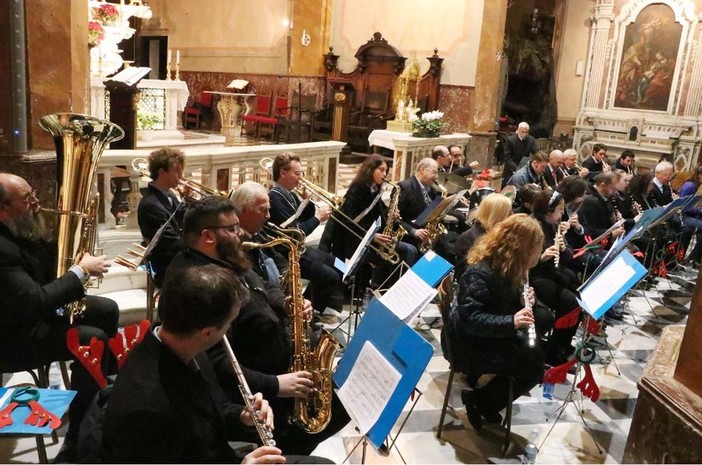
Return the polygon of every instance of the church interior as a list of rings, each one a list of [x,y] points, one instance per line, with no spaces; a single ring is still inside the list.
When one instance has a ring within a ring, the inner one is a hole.
[[[676,191],[702,165],[702,0],[257,0],[7,0],[0,11],[0,104],[0,172],[18,174],[34,187],[39,205],[55,205],[61,181],[61,134],[48,132],[39,122],[42,116],[59,113],[85,115],[119,125],[125,137],[110,140],[91,169],[92,190],[100,194],[96,215],[99,247],[114,264],[98,289],[87,290],[118,303],[120,327],[155,318],[153,276],[126,260],[125,251],[144,240],[136,217],[151,152],[164,147],[178,147],[187,157],[182,175],[209,195],[225,194],[250,180],[271,187],[271,174],[262,161],[290,151],[301,157],[305,178],[336,197],[345,195],[363,162],[378,153],[388,167],[387,180],[397,183],[414,176],[416,166],[440,145],[459,147],[466,162],[477,161],[472,186],[498,193],[507,180],[505,146],[524,121],[540,153],[574,149],[581,165],[599,143],[604,145],[611,165],[627,150],[636,153],[632,174],[655,174],[660,161],[671,163],[675,174],[669,185]],[[511,403],[505,414],[510,422],[474,429],[460,395],[470,383],[452,368],[442,352],[442,300],[434,299],[409,326],[430,344],[434,352],[382,449],[367,441],[354,421],[318,445],[313,454],[341,463],[693,463],[702,461],[702,321],[698,265],[681,259],[654,282],[639,281],[621,300],[624,317],[603,325],[595,336],[592,369],[579,367],[547,396],[541,383]],[[55,435],[0,433],[1,463],[50,463],[64,444],[64,426]],[[322,312],[319,324],[346,346],[362,316],[347,301],[341,308]],[[0,362],[3,388],[34,380],[28,373],[6,370]],[[599,389],[596,400],[580,391],[587,370]],[[324,240],[322,224],[305,240],[312,249]],[[521,462],[532,444],[537,446],[536,462]],[[422,116],[435,114],[439,122],[426,130]],[[574,340],[590,338],[581,327]]]

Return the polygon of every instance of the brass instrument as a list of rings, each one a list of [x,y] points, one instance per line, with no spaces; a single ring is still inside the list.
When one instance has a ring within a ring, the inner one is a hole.
[[[90,116],[66,113],[56,113],[40,117],[38,125],[53,136],[57,153],[57,208],[53,212],[58,213],[58,230],[57,245],[58,249],[57,276],[62,276],[73,266],[78,263],[84,253],[93,253],[97,237],[97,210],[99,203],[99,196],[92,194],[100,157],[109,143],[123,138],[124,132],[120,127],[111,122]],[[85,300],[66,304],[72,324],[74,317],[85,312]]]
[[[340,210],[340,207],[343,202],[343,197],[332,194],[326,191],[303,178],[301,180],[306,188],[313,186],[310,190],[333,209],[333,214],[329,217],[339,225],[343,227],[358,239],[363,240],[365,232],[353,219]],[[399,263],[399,256],[392,255],[386,256],[380,248],[369,243],[368,247],[393,264]],[[261,167],[270,172],[272,166],[273,160],[269,158],[263,158],[259,163]],[[346,224],[334,215],[338,215],[350,223]],[[348,225],[353,224],[358,227],[358,231],[355,231]]]
[[[536,332],[535,325],[533,322],[528,328],[527,333],[528,337],[527,341],[529,347],[535,347],[536,343]],[[525,308],[532,309],[529,299],[529,282],[528,275],[526,281],[523,287],[523,296]]]
[[[245,407],[249,413],[260,438],[263,446],[276,446],[271,429],[260,419],[260,412],[255,409],[253,396],[239,364],[228,340],[226,334],[222,339],[222,343],[225,349],[226,354],[231,364],[238,381],[238,386],[244,401]]]
[[[379,255],[384,259],[392,263],[399,263],[399,256],[396,250],[398,244],[407,233],[406,229],[400,225],[394,230],[395,223],[399,214],[398,206],[401,189],[398,185],[386,180],[385,182],[393,189],[391,196],[385,227],[381,233],[391,237],[391,244],[380,244],[379,250]]]
[[[441,194],[442,198],[446,198],[448,196],[448,192],[444,186],[436,181],[435,179],[434,184],[434,185],[438,187],[441,192]]]
[[[306,252],[306,246],[305,242],[306,238],[306,234],[301,230],[297,228],[283,228],[271,222],[269,222],[264,225],[263,230],[259,234],[264,237],[266,241],[270,242],[278,238],[288,239],[296,248],[299,257],[301,255]],[[287,293],[290,289],[290,275],[289,270],[280,275],[280,287]]]
[[[441,222],[441,217],[440,217],[428,222],[423,228],[427,230],[428,234],[427,239],[423,240],[418,250],[422,253],[424,253],[433,248],[437,241],[440,236],[446,234],[447,230],[445,226]]]
[[[183,188],[196,193],[201,197],[216,196],[228,196],[229,192],[222,191],[208,187],[202,184],[192,180],[184,178],[178,180],[179,187]],[[149,161],[143,158],[136,158],[131,161],[133,171],[134,170],[141,176],[148,179],[152,179],[148,170]]]
[[[292,302],[292,325],[294,340],[294,353],[291,372],[306,371],[311,372],[314,385],[314,389],[308,398],[295,398],[295,404],[291,420],[310,433],[319,433],[327,426],[331,418],[331,403],[333,395],[332,384],[332,363],[339,346],[338,342],[328,331],[323,331],[316,348],[312,351],[310,336],[311,332],[309,322],[303,317],[303,308],[304,302],[300,277],[299,254],[294,242],[287,238],[280,237],[263,244],[244,242],[240,245],[245,249],[260,249],[283,245],[289,249],[289,267],[288,271],[290,283]]]

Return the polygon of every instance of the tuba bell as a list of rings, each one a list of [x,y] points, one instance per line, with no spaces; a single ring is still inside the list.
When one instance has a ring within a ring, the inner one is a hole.
[[[38,125],[53,136],[57,154],[57,208],[51,212],[58,214],[58,232],[57,243],[58,251],[57,276],[61,276],[79,261],[84,253],[92,253],[97,239],[97,211],[99,203],[98,194],[93,194],[99,160],[104,150],[110,142],[122,139],[125,133],[117,124],[86,115],[63,113],[56,113],[41,117]],[[82,300],[66,305],[72,323],[74,317],[83,313],[86,303]]]

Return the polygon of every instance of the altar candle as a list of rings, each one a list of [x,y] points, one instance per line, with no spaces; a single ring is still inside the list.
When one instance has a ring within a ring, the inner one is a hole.
[[[176,52],[176,64],[179,65],[180,63],[180,52],[179,48]]]
[[[171,62],[172,55],[171,54],[171,49],[168,49],[167,54],[167,63],[170,64]]]

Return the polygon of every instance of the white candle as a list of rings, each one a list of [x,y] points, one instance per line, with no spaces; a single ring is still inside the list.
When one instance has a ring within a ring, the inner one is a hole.
[[[176,64],[179,65],[180,63],[180,52],[179,48],[176,52]]]
[[[167,63],[170,64],[171,62],[172,55],[171,54],[171,49],[168,49],[167,54]]]

